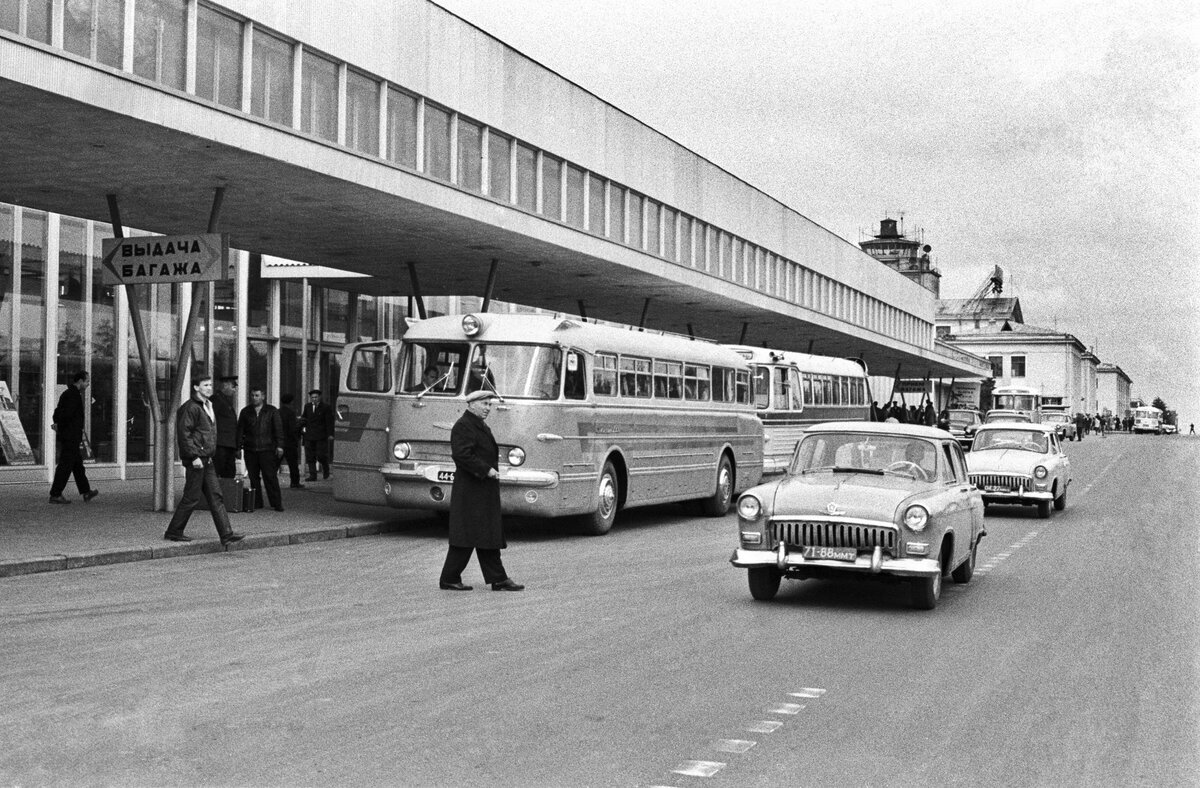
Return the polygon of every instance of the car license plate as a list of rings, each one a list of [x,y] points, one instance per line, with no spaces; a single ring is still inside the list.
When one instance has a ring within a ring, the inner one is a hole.
[[[436,481],[453,483],[455,474],[455,471],[439,470],[436,475],[438,480]]]
[[[813,546],[805,546],[803,549],[803,556],[807,559],[832,560],[854,562],[857,557],[857,549],[852,547],[835,547]]]
[[[985,485],[983,489],[987,492],[1006,492],[1011,491],[1009,487],[1005,485]]]

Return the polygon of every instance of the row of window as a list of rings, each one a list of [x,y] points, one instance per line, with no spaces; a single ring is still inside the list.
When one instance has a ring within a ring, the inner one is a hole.
[[[928,323],[685,213],[467,117],[210,4],[176,0],[70,0],[64,15],[61,46],[70,52],[214,102],[414,170],[470,191],[744,286],[914,344],[929,344]],[[57,31],[52,30],[51,0],[17,0],[0,4],[0,28],[56,45]],[[196,39],[191,47],[186,37],[189,6],[196,8]],[[124,4],[133,3],[133,35],[126,41]],[[194,84],[188,85],[188,57],[194,57]]]
[[[1014,378],[1022,378],[1026,377],[1026,356],[1022,355],[1014,355],[1009,358],[1009,364],[1010,372],[1009,377]],[[1005,377],[1004,372],[1004,357],[999,355],[989,355],[988,360],[991,366],[991,374],[993,378],[1000,378]]]
[[[754,371],[754,394],[756,407],[761,410],[801,410],[806,406],[854,406],[865,407],[868,401],[866,378],[804,372],[792,367],[755,366]]]
[[[596,395],[640,399],[656,399],[706,402],[749,403],[749,371],[672,361],[603,353],[596,353],[593,371],[593,390]]]

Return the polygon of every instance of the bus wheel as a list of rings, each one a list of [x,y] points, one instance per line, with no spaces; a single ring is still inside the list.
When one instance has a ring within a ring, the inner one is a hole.
[[[580,519],[581,529],[584,534],[597,536],[607,534],[614,523],[619,503],[619,481],[614,466],[607,461],[600,476],[597,488],[597,509],[591,513],[582,515]]]
[[[730,508],[733,496],[734,480],[732,465],[727,455],[722,455],[717,474],[716,489],[711,497],[703,499],[702,504],[704,513],[709,516],[718,517],[726,515]]]

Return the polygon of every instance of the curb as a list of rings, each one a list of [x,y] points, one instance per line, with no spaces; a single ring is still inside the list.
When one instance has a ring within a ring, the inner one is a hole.
[[[29,559],[0,560],[0,578],[133,562],[302,544],[391,533],[403,530],[405,522],[355,522],[344,526],[307,528],[296,531],[247,535],[242,541],[223,547],[216,538],[184,543],[170,543],[159,546],[102,550],[83,553],[57,554]]]

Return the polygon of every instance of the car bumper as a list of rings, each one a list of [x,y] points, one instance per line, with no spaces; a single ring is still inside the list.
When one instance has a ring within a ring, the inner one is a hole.
[[[938,560],[933,558],[894,558],[884,555],[878,547],[870,554],[860,554],[854,562],[830,560],[806,559],[798,552],[789,552],[781,545],[773,551],[736,548],[729,560],[733,566],[741,568],[763,567],[772,566],[784,571],[792,571],[807,568],[819,568],[853,573],[876,574],[915,577],[931,577],[941,573],[942,569]]]
[[[1040,491],[1019,490],[1010,492],[981,492],[984,503],[1025,503],[1030,504],[1042,501],[1053,501],[1055,495],[1050,491]]]

